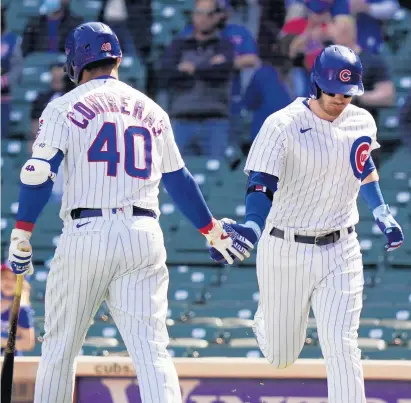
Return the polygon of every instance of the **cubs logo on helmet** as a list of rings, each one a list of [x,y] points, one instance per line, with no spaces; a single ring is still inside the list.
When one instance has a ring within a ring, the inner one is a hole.
[[[350,154],[350,161],[353,172],[356,178],[360,179],[364,170],[365,164],[369,156],[371,147],[371,138],[366,136],[362,136],[355,141],[352,146]]]
[[[339,77],[342,82],[346,82],[350,81],[351,77],[351,71],[347,69],[345,69],[340,72]]]

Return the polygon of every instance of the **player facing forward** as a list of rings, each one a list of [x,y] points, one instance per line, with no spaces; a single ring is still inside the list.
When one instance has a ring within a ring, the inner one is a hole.
[[[403,239],[402,230],[391,214],[380,191],[377,172],[369,152],[378,147],[375,122],[367,111],[350,104],[353,95],[361,95],[363,91],[361,61],[351,49],[341,46],[329,46],[322,51],[316,60],[311,73],[311,99],[298,98],[288,106],[267,118],[252,146],[244,170],[249,176],[245,224],[224,224],[225,231],[240,233],[254,244],[259,240],[257,259],[257,270],[260,298],[254,328],[259,345],[266,358],[278,368],[285,368],[296,360],[304,344],[310,304],[316,318],[318,333],[328,377],[328,398],[330,403],[366,403],[363,374],[357,340],[357,333],[362,305],[363,269],[360,248],[354,226],[359,219],[356,203],[359,192],[367,203],[379,227],[387,239],[386,250],[390,251],[401,246]],[[216,260],[223,257],[213,249],[212,255]]]
[[[117,79],[122,55],[118,39],[107,25],[95,22],[79,25],[68,37],[66,43],[66,70],[71,80],[79,86],[66,95],[49,103],[40,119],[40,125],[32,156],[21,169],[21,187],[16,227],[12,232],[9,258],[14,271],[20,275],[32,269],[31,252],[22,252],[21,248],[29,242],[36,220],[49,198],[57,170],[63,159],[65,184],[61,212],[64,227],[48,275],[45,306],[45,332],[41,358],[36,380],[35,403],[68,403],[72,401],[74,372],[73,363],[80,350],[91,322],[102,301],[106,300],[136,369],[142,401],[149,403],[179,403],[181,398],[177,374],[166,348],[169,340],[166,327],[168,276],[163,237],[158,221],[158,187],[161,179],[171,197],[186,216],[227,259],[231,260],[229,253],[241,259],[250,255],[239,242],[234,241],[223,231],[221,223],[213,218],[192,176],[186,168],[176,145],[167,113],[145,95]]]

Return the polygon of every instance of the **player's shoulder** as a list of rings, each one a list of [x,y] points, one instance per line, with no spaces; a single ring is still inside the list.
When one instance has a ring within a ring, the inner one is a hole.
[[[295,100],[285,107],[273,113],[267,118],[266,122],[270,124],[278,124],[285,129],[286,128],[294,124],[296,119],[298,119],[307,112],[307,106],[304,105],[305,98],[296,98]]]
[[[70,105],[74,102],[71,100],[76,99],[70,94],[75,90],[73,90],[59,97],[54,99],[47,104],[43,112],[43,116],[49,117],[52,116],[55,118],[58,117],[66,117],[67,112],[70,108]]]
[[[347,112],[346,117],[352,119],[354,118],[357,121],[359,121],[366,125],[374,127],[376,127],[376,123],[374,118],[370,112],[365,109],[355,105],[351,104],[350,103],[347,107]]]

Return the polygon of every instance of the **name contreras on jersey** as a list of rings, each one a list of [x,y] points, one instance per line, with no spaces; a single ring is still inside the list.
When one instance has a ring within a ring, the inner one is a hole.
[[[87,128],[89,121],[93,120],[98,114],[107,112],[118,113],[130,116],[143,123],[143,126],[149,128],[154,136],[158,136],[168,129],[167,125],[163,119],[158,120],[155,126],[154,124],[157,118],[156,114],[153,112],[148,113],[143,119],[145,104],[144,100],[138,99],[131,104],[130,103],[130,96],[121,95],[117,97],[108,93],[94,93],[96,94],[86,96],[83,101],[76,102],[73,107],[73,109],[81,114],[80,119],[73,110],[67,113],[67,118],[74,124],[82,129]]]

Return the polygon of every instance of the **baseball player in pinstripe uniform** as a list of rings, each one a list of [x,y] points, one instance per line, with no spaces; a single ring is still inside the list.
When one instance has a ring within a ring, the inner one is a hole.
[[[253,144],[244,169],[249,176],[245,224],[224,224],[225,229],[234,239],[239,232],[254,244],[259,240],[257,259],[257,272],[260,294],[254,329],[260,348],[269,362],[279,368],[285,368],[296,360],[304,344],[310,304],[315,314],[320,342],[328,376],[328,398],[330,403],[365,403],[364,381],[357,340],[357,333],[362,305],[363,275],[361,253],[354,226],[359,219],[356,201],[359,192],[368,204],[379,227],[387,239],[386,250],[390,251],[401,246],[404,234],[384,201],[378,182],[379,178],[369,152],[378,147],[375,122],[367,111],[350,104],[353,95],[361,95],[363,91],[361,61],[351,49],[341,46],[329,46],[322,51],[316,60],[311,73],[312,90],[310,99],[298,98],[288,106],[268,117]],[[224,258],[214,249],[211,255],[217,260]]]
[[[72,401],[74,369],[73,363],[80,350],[91,322],[102,301],[106,300],[135,366],[138,377],[142,401],[148,403],[179,403],[181,398],[177,374],[166,348],[169,340],[166,326],[168,277],[163,237],[158,221],[158,190],[160,179],[179,208],[207,239],[216,248],[232,263],[232,256],[242,259],[250,255],[242,243],[235,241],[224,232],[221,222],[213,218],[192,176],[186,168],[175,143],[168,115],[148,97],[117,79],[122,54],[117,37],[107,25],[95,22],[79,25],[68,37],[66,43],[66,70],[71,80],[78,86],[66,95],[49,103],[40,119],[40,126],[31,157],[21,169],[21,186],[16,226],[12,232],[9,256],[13,270],[20,275],[32,270],[32,255],[29,242],[36,220],[50,196],[54,179],[60,163],[64,160],[64,193],[60,215],[65,225],[51,265],[47,283],[45,307],[45,333],[35,391],[35,403],[68,403]]]

